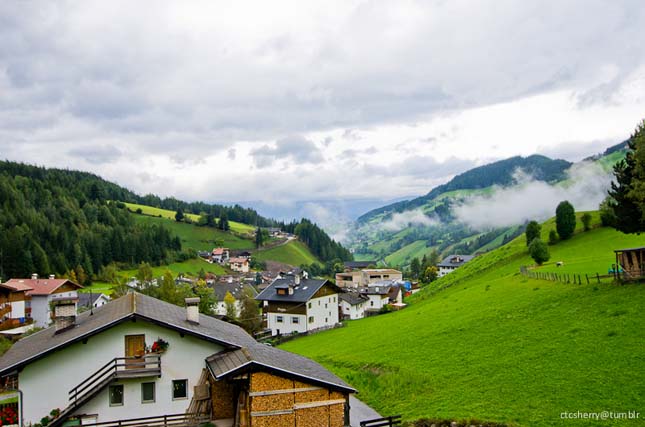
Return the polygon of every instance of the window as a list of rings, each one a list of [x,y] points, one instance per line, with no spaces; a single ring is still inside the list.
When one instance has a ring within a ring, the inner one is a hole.
[[[325,323],[328,323],[328,318],[325,318]]]
[[[372,306],[374,306],[374,301],[370,301],[370,306],[374,307]]]
[[[144,383],[141,383],[141,389],[142,403],[150,403],[155,402],[155,383],[153,382],[148,382]]]
[[[326,302],[325,304],[325,308],[327,309],[328,308],[328,304]]]
[[[319,307],[321,305],[321,301],[319,299],[318,303]]]
[[[310,323],[313,323],[314,321],[314,317],[312,316],[311,315],[308,319],[309,324]]]
[[[308,304],[308,308],[311,309],[312,308],[312,304],[310,301]]]
[[[276,316],[276,322],[279,323],[283,323],[283,316]]]
[[[334,295],[333,300],[334,304],[336,302],[336,298]]]
[[[188,397],[187,392],[188,387],[187,386],[187,379],[183,379],[179,380],[172,380],[172,396],[173,400],[181,399],[185,399]]]
[[[122,406],[124,402],[124,386],[120,384],[116,384],[118,385],[113,385],[109,386],[109,406]]]
[[[297,317],[292,317],[292,323],[295,324],[299,324],[299,318]]]

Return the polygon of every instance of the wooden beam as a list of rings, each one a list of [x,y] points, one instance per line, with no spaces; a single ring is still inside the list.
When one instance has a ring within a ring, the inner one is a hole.
[[[268,416],[285,415],[289,414],[293,414],[293,410],[291,409],[282,409],[284,410],[263,411],[255,411],[250,413],[251,417]]]
[[[340,404],[344,404],[346,403],[345,399],[336,399],[334,400],[316,401],[312,402],[300,403],[294,404],[294,410],[302,409],[333,405]]]
[[[253,392],[249,393],[249,397],[265,396],[282,394],[293,393],[313,391],[320,390],[323,388],[321,387],[306,387],[302,388],[283,389]]]

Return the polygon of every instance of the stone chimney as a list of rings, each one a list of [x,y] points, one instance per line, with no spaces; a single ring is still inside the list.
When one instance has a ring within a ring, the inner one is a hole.
[[[186,298],[185,301],[186,306],[187,314],[186,320],[191,323],[195,324],[199,324],[199,307],[200,297],[193,297],[191,298]]]
[[[31,279],[34,280],[38,280],[38,275],[37,273],[34,273],[31,275]]]
[[[77,305],[77,299],[72,297],[60,297],[52,299],[52,303],[54,307],[54,311],[53,315],[54,317],[55,333],[57,334],[72,328],[76,325]]]

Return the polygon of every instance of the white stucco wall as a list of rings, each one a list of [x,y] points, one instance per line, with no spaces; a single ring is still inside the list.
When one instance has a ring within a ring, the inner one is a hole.
[[[116,382],[112,384],[124,384],[124,406],[109,407],[107,388],[75,412],[77,414],[98,414],[98,422],[128,418],[152,416],[184,412],[188,407],[193,390],[205,365],[204,358],[223,349],[219,345],[186,335],[182,338],[178,332],[139,320],[135,322],[130,321],[114,327],[90,338],[86,344],[79,342],[26,366],[19,375],[19,382],[23,395],[25,423],[37,422],[54,408],[64,409],[68,404],[68,392],[113,358],[125,356],[125,335],[145,334],[146,344],[150,345],[160,337],[169,342],[169,349],[161,356],[162,372],[161,377],[149,377]],[[172,401],[172,379],[188,379],[188,399]],[[156,402],[141,404],[141,382],[156,382]]]
[[[11,312],[10,317],[13,319],[24,318],[26,317],[25,312],[25,301],[15,301],[10,303],[11,305]]]
[[[332,326],[339,323],[338,296],[337,293],[332,295],[311,299],[307,307],[307,330],[311,330],[320,328]],[[308,321],[310,317],[314,318],[313,322]]]
[[[32,310],[31,315],[34,320],[35,325],[38,327],[47,327],[51,322],[48,296],[32,296],[31,302],[31,306]]]
[[[375,310],[379,310],[383,307],[388,303],[388,296],[386,295],[367,295],[369,299],[369,300],[366,304],[366,309]]]
[[[343,315],[347,315],[351,320],[355,320],[359,319],[364,318],[365,302],[356,305],[352,305],[345,301],[341,301],[340,305],[341,309]]]

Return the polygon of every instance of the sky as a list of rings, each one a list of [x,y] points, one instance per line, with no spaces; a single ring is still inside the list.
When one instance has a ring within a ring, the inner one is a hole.
[[[472,167],[510,156],[538,153],[576,161],[626,139],[645,115],[645,11],[641,1],[458,1],[212,1],[3,1],[0,11],[0,158],[93,172],[138,192],[213,202],[245,202],[287,208],[315,201],[393,200],[427,193],[431,188]]]

